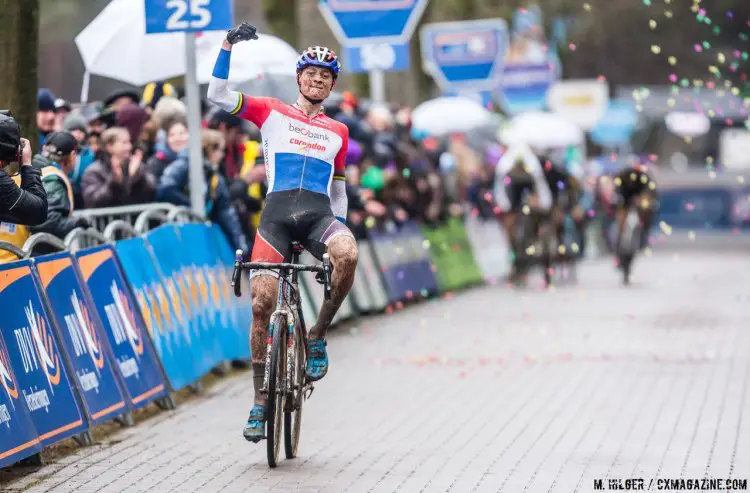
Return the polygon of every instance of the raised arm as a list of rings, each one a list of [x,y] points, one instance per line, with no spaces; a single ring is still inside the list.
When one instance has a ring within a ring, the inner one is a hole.
[[[253,122],[256,126],[261,127],[270,110],[271,102],[270,98],[253,98],[229,88],[228,84],[232,47],[236,42],[257,39],[256,28],[243,22],[240,26],[229,31],[220,51],[208,87],[207,96],[210,101],[222,109],[232,114]]]
[[[215,65],[208,87],[207,96],[210,101],[226,111],[235,114],[241,109],[243,96],[240,92],[229,89],[228,84],[232,45],[226,40],[224,40]]]

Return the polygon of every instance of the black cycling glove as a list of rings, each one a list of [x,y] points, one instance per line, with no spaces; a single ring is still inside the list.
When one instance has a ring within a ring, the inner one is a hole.
[[[255,39],[259,39],[256,33],[256,27],[245,22],[243,22],[238,26],[233,29],[229,30],[226,38],[229,43],[233,45],[241,41],[246,41]]]

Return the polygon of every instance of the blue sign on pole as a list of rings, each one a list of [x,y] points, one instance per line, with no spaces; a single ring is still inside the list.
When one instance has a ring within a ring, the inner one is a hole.
[[[512,115],[528,111],[538,111],[545,108],[547,93],[551,85],[555,80],[555,69],[550,63],[528,64],[523,63],[519,64],[513,63],[504,67],[501,85],[496,92],[501,105],[507,113]]]
[[[89,417],[94,424],[101,423],[127,411],[127,405],[113,368],[111,351],[103,327],[99,324],[99,320],[93,313],[95,309],[88,301],[76,273],[72,258],[68,252],[44,256],[35,260],[35,269],[50,309],[49,315],[55,322],[61,343],[64,347],[69,358],[73,375]]]
[[[353,73],[368,72],[372,70],[395,71],[406,71],[409,67],[409,45],[405,43],[401,44],[378,43],[359,46],[344,46],[343,58],[347,61],[346,70]]]
[[[508,44],[508,31],[506,22],[502,19],[488,19],[482,20],[427,24],[422,27],[420,35],[423,63],[425,71],[430,74],[444,91],[455,91],[461,89],[467,89],[475,91],[491,91],[499,85]]]
[[[225,30],[233,27],[233,0],[145,0],[146,34],[173,32],[191,32]]]
[[[344,60],[349,71],[358,72],[374,70],[393,71],[407,70],[409,63],[408,43],[425,8],[428,0],[320,0],[319,8],[323,16],[339,42],[344,46]]]

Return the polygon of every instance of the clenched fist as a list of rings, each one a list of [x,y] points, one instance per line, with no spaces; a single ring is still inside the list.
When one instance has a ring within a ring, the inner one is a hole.
[[[259,39],[256,33],[256,27],[245,22],[243,22],[238,26],[230,30],[227,35],[226,40],[232,45],[242,41],[247,41],[255,39]]]

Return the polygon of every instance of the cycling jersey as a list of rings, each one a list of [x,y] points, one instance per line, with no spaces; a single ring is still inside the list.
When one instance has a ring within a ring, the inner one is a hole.
[[[511,146],[499,160],[496,167],[495,196],[497,205],[503,210],[507,211],[517,208],[518,204],[512,202],[505,185],[513,185],[513,177],[506,184],[506,178],[513,168],[519,158],[523,160],[525,172],[533,179],[534,187],[539,199],[540,207],[545,210],[549,210],[552,205],[552,195],[546,180],[544,171],[538,159],[528,146],[523,145]],[[513,190],[513,202],[517,202],[520,195]]]
[[[323,194],[329,197],[334,214],[343,221],[346,217],[345,162],[348,143],[348,130],[345,125],[328,117],[321,112],[310,117],[295,104],[289,105],[272,98],[255,98],[236,91],[229,90],[227,85],[230,52],[222,48],[209,84],[208,95],[209,99],[226,111],[252,122],[260,128],[268,182],[268,194],[281,191],[298,189]]]

